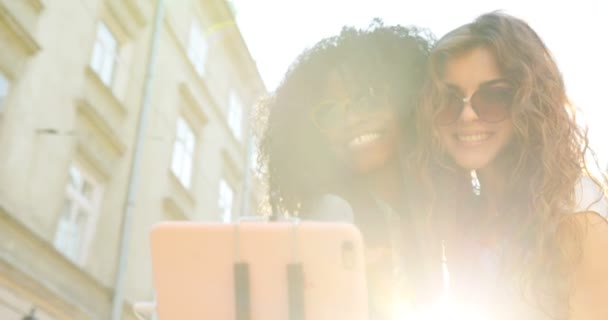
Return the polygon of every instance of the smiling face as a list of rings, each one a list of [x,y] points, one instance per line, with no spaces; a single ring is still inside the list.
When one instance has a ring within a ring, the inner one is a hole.
[[[334,154],[340,163],[347,165],[354,173],[365,174],[380,169],[390,162],[396,159],[399,133],[398,119],[395,111],[390,104],[386,93],[368,88],[352,94],[345,85],[343,78],[333,72],[328,80],[328,89],[320,104],[315,111],[317,122],[322,121],[323,132]]]
[[[451,92],[445,94],[452,95],[456,92],[460,99],[465,99],[464,106],[455,121],[449,124],[435,124],[438,130],[441,141],[450,157],[461,167],[465,169],[483,169],[491,165],[499,154],[511,141],[513,134],[513,123],[508,115],[502,121],[491,122],[480,119],[481,112],[476,113],[471,103],[476,105],[475,109],[479,109],[483,105],[474,99],[466,99],[475,94],[480,97],[479,92],[493,91],[500,93],[510,90],[509,84],[505,81],[496,61],[495,55],[487,48],[480,47],[453,58],[447,61],[442,80]]]

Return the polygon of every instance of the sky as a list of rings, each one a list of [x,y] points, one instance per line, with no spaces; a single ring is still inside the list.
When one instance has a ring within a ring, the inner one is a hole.
[[[456,1],[422,0],[417,1],[353,0],[233,0],[236,10],[237,22],[268,90],[273,91],[280,82],[288,67],[300,52],[326,37],[338,34],[344,25],[364,27],[368,25],[374,17],[379,17],[387,24],[413,25],[430,29],[438,38],[447,32],[472,20],[479,15],[490,11],[501,10],[526,20],[539,34],[554,55],[563,74],[570,98],[581,111],[590,130],[591,146],[596,152],[604,169],[608,168],[608,99],[605,93],[608,93],[608,49],[607,39],[608,23],[608,0],[579,0],[575,1],[557,0],[512,0],[508,1],[488,0],[479,1],[465,0]]]

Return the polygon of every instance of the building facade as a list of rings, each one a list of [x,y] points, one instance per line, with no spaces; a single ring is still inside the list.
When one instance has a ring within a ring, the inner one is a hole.
[[[255,208],[259,193],[249,167],[251,150],[249,114],[255,102],[266,91],[226,0],[190,0],[168,1],[157,11],[158,0],[0,0],[0,247],[0,319],[21,319],[33,309],[36,319],[111,319],[118,287],[123,288],[120,319],[136,319],[130,310],[134,301],[153,300],[148,235],[151,226],[161,220],[234,221],[245,207]],[[132,208],[132,223],[127,233],[123,231],[126,207]],[[143,122],[141,143],[136,144],[138,128]],[[137,180],[132,180],[134,159],[140,159],[136,163]],[[120,252],[125,252],[126,263],[119,263]],[[159,27],[155,29],[156,13],[160,13]],[[129,191],[133,194],[132,203],[126,204]],[[140,121],[140,113],[146,109],[145,121]]]

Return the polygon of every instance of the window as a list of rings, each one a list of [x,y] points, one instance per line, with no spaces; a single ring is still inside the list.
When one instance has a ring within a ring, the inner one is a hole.
[[[108,86],[111,86],[114,76],[115,66],[117,61],[118,45],[116,38],[104,23],[100,22],[97,28],[97,32],[91,63],[91,67],[98,75],[102,82]]]
[[[89,234],[100,209],[102,190],[101,186],[87,176],[77,167],[72,165],[69,170],[68,182],[66,188],[66,195],[62,213],[59,220],[54,241],[54,246],[67,257],[78,263],[84,255],[85,244],[87,235]]]
[[[220,182],[219,189],[218,206],[220,210],[222,221],[227,223],[232,221],[232,211],[234,196],[234,191],[226,181],[222,179]]]
[[[8,94],[10,87],[10,82],[2,72],[0,72],[0,112],[4,111],[3,110],[3,104],[5,99]]]
[[[237,139],[242,139],[243,129],[243,124],[242,126],[243,118],[243,107],[241,101],[235,91],[231,91],[229,98],[229,102],[228,113],[227,118],[228,124],[232,132]]]
[[[187,50],[188,56],[196,71],[201,77],[205,75],[205,65],[207,56],[207,52],[208,48],[205,37],[199,24],[195,21],[193,21],[191,27],[189,37],[188,48]]]
[[[191,184],[193,161],[195,145],[195,137],[191,128],[184,119],[180,117],[177,123],[176,139],[175,140],[171,167],[172,171],[185,188],[190,188]]]

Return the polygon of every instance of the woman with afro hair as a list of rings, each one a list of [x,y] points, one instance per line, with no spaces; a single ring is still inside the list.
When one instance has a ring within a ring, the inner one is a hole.
[[[352,210],[352,220],[362,232],[366,244],[372,314],[372,319],[384,319],[388,317],[394,284],[398,284],[399,294],[405,294],[410,301],[420,299],[427,290],[422,288],[432,268],[421,260],[424,244],[412,212],[412,199],[410,190],[416,188],[415,182],[409,180],[411,170],[404,166],[416,140],[412,114],[418,102],[420,90],[425,78],[425,66],[432,42],[432,35],[418,29],[399,26],[386,26],[376,19],[367,29],[345,27],[338,36],[326,38],[301,54],[291,66],[276,91],[262,102],[259,116],[264,125],[260,145],[260,162],[268,179],[269,197],[268,201],[274,216],[297,216],[303,219],[320,220],[333,220],[319,215],[319,206],[325,196],[332,195],[346,201]]]

